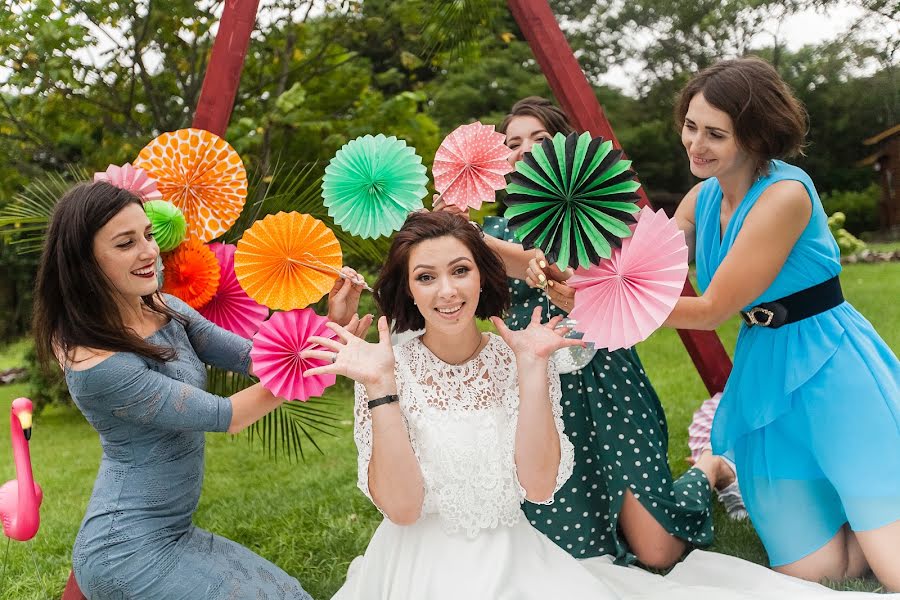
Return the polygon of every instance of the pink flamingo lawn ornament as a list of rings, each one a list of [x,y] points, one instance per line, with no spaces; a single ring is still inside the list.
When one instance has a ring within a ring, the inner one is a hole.
[[[18,398],[11,404],[10,430],[17,479],[6,482],[0,489],[0,519],[2,523],[3,532],[8,538],[23,542],[32,539],[37,533],[39,526],[39,508],[42,501],[42,491],[39,485],[34,482],[28,444],[31,434],[33,405],[30,399]]]
[[[17,478],[0,486],[0,519],[4,533],[10,540],[27,541],[35,536],[39,527],[39,509],[42,499],[42,489],[34,482],[28,445],[31,433],[33,404],[28,398],[18,398],[11,404],[10,430]],[[4,560],[3,571],[5,576],[6,561]]]

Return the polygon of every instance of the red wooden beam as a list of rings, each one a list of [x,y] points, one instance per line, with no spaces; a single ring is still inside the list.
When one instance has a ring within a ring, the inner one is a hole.
[[[206,130],[220,136],[224,136],[232,111],[251,34],[255,26],[259,0],[226,0],[215,41],[212,50],[194,117],[192,127]]]
[[[603,110],[592,88],[577,61],[546,0],[508,0],[509,9],[518,24],[554,94],[563,109],[571,118],[576,129],[612,140],[617,149],[621,147]],[[680,336],[710,394],[722,391],[731,369],[731,361],[716,333],[712,331],[678,330]],[[697,296],[689,280],[685,285],[682,295]],[[639,204],[643,206],[650,203],[642,186],[638,192],[641,197]]]

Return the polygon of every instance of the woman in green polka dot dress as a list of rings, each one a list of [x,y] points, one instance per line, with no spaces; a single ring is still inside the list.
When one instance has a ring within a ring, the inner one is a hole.
[[[677,562],[689,545],[705,546],[712,542],[711,485],[724,484],[733,475],[721,461],[707,454],[679,479],[674,479],[668,465],[668,430],[662,407],[633,348],[610,352],[600,349],[585,367],[561,375],[564,428],[575,448],[575,468],[571,478],[556,495],[553,506],[525,503],[523,508],[532,524],[577,559],[610,554],[620,563],[639,562],[649,567],[666,568]],[[487,217],[483,228],[490,246],[505,260],[513,303],[505,323],[512,329],[525,328],[535,305],[553,301],[548,317],[566,313],[572,306],[572,289],[560,282],[561,274],[552,267],[543,269],[548,295],[525,284],[529,265],[540,271],[534,251],[525,251],[514,239],[503,217]],[[517,103],[498,130],[506,135],[514,163],[535,144],[559,132],[567,134],[574,130],[563,113],[546,99],[531,97]],[[434,209],[455,211],[437,199]]]

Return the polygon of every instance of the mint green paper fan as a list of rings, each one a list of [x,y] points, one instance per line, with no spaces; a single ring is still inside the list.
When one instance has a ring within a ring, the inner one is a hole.
[[[167,252],[177,247],[185,238],[187,227],[185,218],[181,210],[172,203],[164,200],[154,200],[144,203],[144,209],[151,223],[153,235],[161,251]]]
[[[632,235],[630,225],[636,222],[635,213],[639,212],[637,191],[640,186],[630,168],[631,161],[623,159],[623,153],[601,137],[591,138],[589,133],[563,135],[559,132],[551,139],[545,139],[515,164],[515,172],[507,175],[507,208],[504,214],[509,220],[509,226],[526,249],[540,248],[549,261],[564,267],[585,268],[611,256],[612,248],[621,246],[621,240]]]
[[[322,195],[329,214],[338,226],[356,237],[373,238],[388,235],[400,229],[408,214],[423,207],[422,199],[426,196],[426,169],[420,156],[403,140],[378,134],[360,137],[346,144],[338,151],[325,170],[322,186]]]

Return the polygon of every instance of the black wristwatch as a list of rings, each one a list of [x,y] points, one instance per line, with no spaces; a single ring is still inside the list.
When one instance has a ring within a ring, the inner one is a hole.
[[[400,401],[398,395],[394,394],[390,394],[373,400],[368,401],[368,408],[371,412],[372,409],[381,405],[387,404]]]

